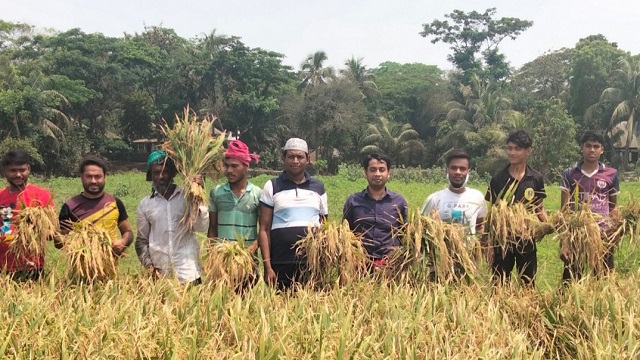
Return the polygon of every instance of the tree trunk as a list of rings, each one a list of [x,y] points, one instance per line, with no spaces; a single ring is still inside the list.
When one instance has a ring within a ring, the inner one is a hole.
[[[21,138],[21,135],[20,130],[18,124],[18,116],[16,115],[15,114],[12,118],[11,122],[13,126],[13,130],[14,134],[17,139]]]

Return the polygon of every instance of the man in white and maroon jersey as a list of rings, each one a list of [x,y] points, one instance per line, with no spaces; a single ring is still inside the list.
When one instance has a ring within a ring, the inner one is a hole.
[[[569,206],[574,209],[587,204],[593,212],[603,217],[599,222],[603,234],[611,225],[611,219],[618,217],[617,204],[617,196],[620,191],[619,181],[616,169],[607,167],[598,160],[602,154],[604,141],[602,136],[593,132],[586,132],[581,140],[581,146],[582,160],[573,167],[564,170],[560,184],[561,190],[561,209]],[[562,249],[561,258],[565,264],[562,279],[564,283],[574,280],[578,280],[582,275],[582,268],[570,258],[568,251]],[[610,247],[603,259],[605,273],[614,268],[613,247]],[[577,205],[575,199],[577,192]]]

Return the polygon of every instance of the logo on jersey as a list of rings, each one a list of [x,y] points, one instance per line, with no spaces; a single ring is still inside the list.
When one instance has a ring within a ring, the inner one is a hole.
[[[526,188],[524,192],[524,197],[527,201],[531,201],[533,200],[535,196],[535,192],[534,192],[533,188]]]
[[[602,189],[606,188],[607,184],[604,180],[597,180],[597,186]]]

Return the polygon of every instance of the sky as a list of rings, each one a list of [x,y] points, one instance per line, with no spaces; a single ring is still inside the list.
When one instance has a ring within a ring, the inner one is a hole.
[[[423,24],[440,18],[456,9],[481,12],[492,7],[498,8],[496,17],[515,17],[535,23],[515,40],[504,40],[499,47],[513,67],[518,67],[549,51],[574,46],[579,39],[594,34],[602,34],[625,50],[635,54],[640,53],[637,25],[640,14],[640,2],[636,0],[503,0],[499,1],[473,0],[408,1],[404,0],[331,0],[318,1],[298,0],[238,0],[232,1],[202,0],[0,0],[0,20],[29,23],[39,28],[50,28],[61,31],[77,27],[88,33],[96,32],[119,37],[126,33],[142,32],[145,25],[159,25],[173,29],[182,37],[193,38],[215,30],[217,34],[239,36],[247,46],[276,51],[285,55],[284,63],[297,69],[309,54],[322,49],[328,56],[328,64],[340,69],[350,57],[362,58],[367,67],[374,67],[385,61],[432,64],[444,69],[452,68],[446,57],[451,51],[446,44],[434,44],[419,35]]]

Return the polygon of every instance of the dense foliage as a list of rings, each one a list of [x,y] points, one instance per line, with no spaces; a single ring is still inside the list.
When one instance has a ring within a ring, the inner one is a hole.
[[[639,111],[638,74],[639,59],[598,34],[578,40],[574,48],[551,51],[516,69],[498,47],[502,41],[515,40],[534,23],[516,18],[496,18],[496,8],[482,12],[458,10],[423,25],[421,35],[432,41],[450,44],[453,71],[444,71],[433,65],[385,62],[369,69],[360,58],[346,59],[342,70],[325,66],[329,54],[318,50],[302,61],[299,70],[283,64],[283,54],[245,45],[239,37],[218,34],[215,30],[192,39],[181,38],[173,29],[148,25],[143,32],[116,37],[74,29],[63,32],[41,31],[27,24],[0,21],[0,140],[0,149],[16,143],[27,146],[47,174],[67,174],[73,171],[79,157],[88,152],[97,152],[113,160],[130,160],[148,150],[134,141],[141,139],[159,139],[163,118],[170,122],[188,104],[200,114],[213,114],[221,120],[216,126],[229,131],[263,155],[263,167],[277,166],[280,147],[288,136],[305,137],[316,154],[320,170],[335,173],[341,163],[355,163],[365,152],[381,150],[391,153],[398,165],[430,168],[443,162],[443,154],[453,147],[462,147],[472,154],[478,171],[491,173],[504,164],[504,138],[513,128],[526,128],[535,133],[533,164],[541,164],[548,181],[558,176],[558,171],[578,157],[575,140],[586,130],[598,130],[608,137],[605,156],[615,166],[626,166],[625,157],[613,149],[614,139],[628,149],[636,131]]]

